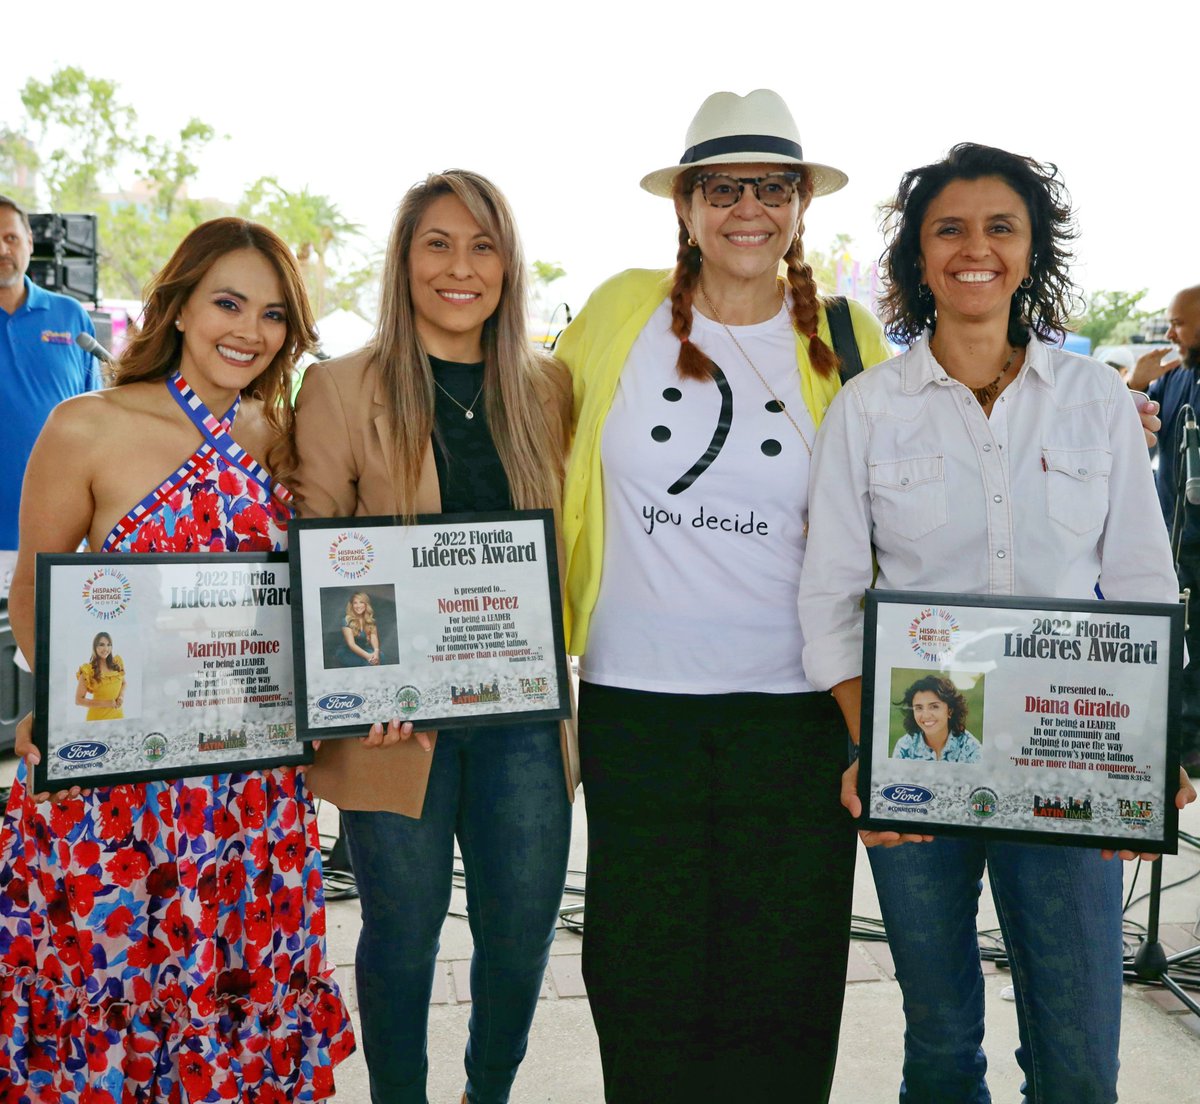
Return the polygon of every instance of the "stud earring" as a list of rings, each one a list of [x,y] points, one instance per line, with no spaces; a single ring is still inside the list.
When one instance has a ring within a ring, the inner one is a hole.
[[[1020,282],[1020,287],[1025,290],[1029,290],[1033,285],[1034,281],[1032,275],[1028,275]]]
[[[176,318],[174,324],[176,329],[182,332],[183,328],[183,325],[180,319]]]
[[[698,241],[692,236],[690,234],[687,240],[687,245],[691,248],[696,248],[698,245]]]

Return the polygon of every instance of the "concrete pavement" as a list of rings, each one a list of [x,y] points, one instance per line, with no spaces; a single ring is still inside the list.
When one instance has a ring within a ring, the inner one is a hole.
[[[526,1058],[513,1090],[512,1104],[602,1104],[603,1097],[597,1044],[579,970],[580,936],[560,930],[556,939]],[[855,941],[850,947],[840,1058],[831,1104],[894,1104],[900,1075],[903,1026],[900,997],[885,944]],[[1200,1099],[1200,1020],[1162,989],[1126,985],[1122,1022],[1120,1097],[1122,1104],[1189,1104]],[[429,1031],[430,1104],[458,1104],[463,1085],[462,1056],[471,1006],[467,971],[472,941],[465,919],[451,915],[444,928]],[[1015,1005],[999,997],[1008,975],[987,965],[986,1048],[990,1057],[989,1084],[996,1104],[1018,1102],[1021,1077],[1012,1054],[1017,1044]],[[353,972],[354,951],[360,926],[357,901],[330,902],[328,909],[328,951],[357,1024],[358,1017]],[[1164,892],[1162,899],[1162,941],[1172,950],[1200,944],[1200,883],[1200,879]],[[366,1065],[359,1050],[336,1070],[337,1100],[369,1104]],[[856,874],[855,915],[879,917],[869,866],[861,853]],[[577,872],[586,869],[586,811],[582,796],[576,804],[570,867]],[[1164,886],[1200,871],[1200,853],[1185,846],[1182,855],[1165,859]],[[1181,816],[1181,829],[1200,836],[1200,801]],[[985,887],[979,923],[981,930],[997,926],[990,896]],[[0,785],[7,785],[16,767],[11,755],[0,757]],[[334,831],[337,812],[329,806],[321,810],[322,830]],[[451,912],[465,912],[465,894],[455,889]],[[1132,908],[1130,919],[1145,923],[1146,902]],[[1148,872],[1142,872],[1136,893],[1148,889]],[[1133,878],[1134,864],[1127,864],[1126,885]]]
[[[512,1104],[603,1104],[599,1057],[578,967],[582,939],[572,933],[559,931],[525,1059],[513,1090]],[[900,994],[885,943],[854,941],[850,949],[840,1055],[831,1104],[895,1104],[902,1059],[903,1019]],[[1122,1104],[1189,1104],[1200,1099],[1200,1021],[1163,989],[1126,985],[1122,1021],[1120,1096]],[[466,920],[450,916],[443,931],[439,976],[430,1018],[430,1075],[428,1093],[431,1104],[456,1104],[463,1088],[462,1058],[470,1007],[466,976],[472,941]],[[989,1056],[989,1085],[996,1104],[1020,1101],[1021,1076],[1013,1055],[1018,1042],[1015,1005],[999,997],[1010,976],[987,963],[986,1049]],[[1162,895],[1162,941],[1171,951],[1200,944],[1200,880]],[[356,902],[334,902],[329,905],[329,948],[349,1003],[357,1019],[352,963],[359,922]],[[369,1098],[362,1054],[357,1052],[337,1070],[338,1098],[365,1104]],[[860,853],[856,874],[854,914],[878,919],[879,911],[865,854]],[[586,811],[582,796],[576,803],[570,867],[581,872],[586,866]],[[1200,870],[1200,853],[1185,846],[1181,855],[1166,858],[1164,886]],[[997,926],[990,895],[985,886],[979,922],[981,931]],[[1200,801],[1181,816],[1181,829],[1200,836]],[[455,889],[451,912],[465,912],[465,894]],[[1145,924],[1146,902],[1132,909],[1129,918]],[[1136,893],[1149,889],[1148,871],[1142,871]],[[330,811],[323,810],[323,827],[331,824]],[[1126,885],[1132,879],[1134,864],[1127,864]]]

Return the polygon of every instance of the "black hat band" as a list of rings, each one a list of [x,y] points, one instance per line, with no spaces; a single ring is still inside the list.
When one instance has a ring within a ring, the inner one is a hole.
[[[799,162],[803,162],[803,154],[800,144],[790,140],[768,135],[735,135],[713,139],[700,143],[686,150],[680,160],[680,165],[687,165],[707,158],[729,153],[743,154],[752,152],[767,153],[786,156]]]

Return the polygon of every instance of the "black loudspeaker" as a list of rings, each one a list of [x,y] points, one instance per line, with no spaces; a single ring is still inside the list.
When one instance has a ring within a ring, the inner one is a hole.
[[[45,289],[93,303],[98,301],[97,216],[89,214],[34,213],[30,215],[33,244],[33,252],[28,271],[31,280]]]
[[[32,675],[18,668],[14,662],[16,646],[9,624],[6,600],[0,600],[0,750],[13,747],[17,720],[32,709],[34,692]]]
[[[30,216],[34,255],[47,255],[60,248],[68,256],[94,257],[97,250],[97,216],[89,214],[69,214],[35,213]]]

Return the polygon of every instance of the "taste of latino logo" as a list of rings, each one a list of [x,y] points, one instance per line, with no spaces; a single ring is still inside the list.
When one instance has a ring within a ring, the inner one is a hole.
[[[939,663],[948,658],[954,651],[960,626],[950,610],[938,607],[925,607],[910,623],[907,633],[912,649],[917,656],[932,663]]]
[[[328,557],[332,570],[343,578],[355,580],[366,574],[371,568],[375,555],[373,545],[362,533],[355,531],[345,531],[338,534],[329,548]]]
[[[96,569],[85,579],[81,591],[85,611],[100,620],[107,621],[117,618],[125,611],[131,599],[132,587],[126,575],[118,569],[106,566]]]

